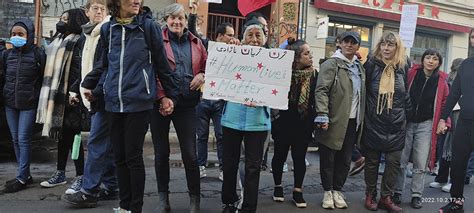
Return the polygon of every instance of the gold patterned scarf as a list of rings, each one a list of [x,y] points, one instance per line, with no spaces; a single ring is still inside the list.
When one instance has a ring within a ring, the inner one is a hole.
[[[391,111],[389,110],[392,109],[393,103],[393,97],[395,90],[395,66],[393,62],[383,60],[385,61],[383,61],[386,65],[381,75],[379,86],[379,90],[377,104],[377,114],[381,114],[382,113],[384,108],[387,108],[387,111]]]
[[[289,99],[290,103],[297,105],[297,109],[299,113],[302,117],[308,115],[308,110],[310,97],[311,87],[311,83],[314,76],[314,70],[311,66],[310,68],[303,70],[293,70],[292,75],[290,90]]]

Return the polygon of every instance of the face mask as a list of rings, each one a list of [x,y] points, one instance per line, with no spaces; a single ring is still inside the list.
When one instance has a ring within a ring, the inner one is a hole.
[[[27,43],[27,39],[19,36],[14,36],[10,38],[10,43],[15,47],[19,48],[23,46]]]
[[[56,24],[56,28],[57,32],[62,33],[60,34],[65,34],[66,32],[66,25],[68,24],[64,23],[66,22],[60,21]]]

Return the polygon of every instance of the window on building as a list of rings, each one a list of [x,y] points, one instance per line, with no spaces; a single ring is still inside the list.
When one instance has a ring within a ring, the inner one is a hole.
[[[335,21],[330,21],[328,29],[328,37],[326,40],[325,57],[327,58],[331,57],[336,50],[336,46],[335,41],[336,37],[343,32],[348,31],[353,31],[358,32],[361,36],[361,45],[359,51],[362,57],[362,61],[365,62],[367,58],[368,53],[370,52],[371,34],[371,28],[368,26],[364,26],[355,24],[339,22]]]

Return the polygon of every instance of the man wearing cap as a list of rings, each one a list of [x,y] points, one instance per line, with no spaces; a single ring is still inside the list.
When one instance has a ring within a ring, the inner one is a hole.
[[[343,186],[346,180],[350,167],[351,155],[355,142],[359,143],[362,131],[365,105],[365,71],[356,55],[360,45],[360,35],[355,32],[349,31],[341,34],[340,49],[335,52],[332,57],[327,60],[322,64],[318,77],[315,95],[316,99],[316,108],[317,116],[315,120],[317,138],[320,144],[320,171],[324,194],[322,205],[324,209],[344,208],[348,207],[341,192]]]

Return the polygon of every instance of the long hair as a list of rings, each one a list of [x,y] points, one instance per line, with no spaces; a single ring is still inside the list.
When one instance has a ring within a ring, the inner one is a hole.
[[[120,17],[120,0],[107,0],[107,7],[110,12],[110,15],[113,17]],[[142,13],[142,7],[144,3],[145,0],[141,0],[140,7],[140,12],[138,13]]]
[[[293,38],[289,38],[288,41],[288,45],[286,48],[286,49],[295,51],[293,64],[292,66],[294,70],[295,69],[297,64],[297,59],[299,59],[300,58],[303,51],[302,46],[306,44],[307,44],[307,42],[303,40],[296,40]]]
[[[381,61],[382,59],[381,43],[390,43],[395,44],[397,48],[393,59],[394,64],[398,65],[398,67],[403,67],[405,66],[407,62],[407,58],[404,45],[398,33],[388,31],[383,34],[381,38],[373,50],[373,56]]]
[[[465,60],[462,58],[457,58],[452,61],[451,70],[450,74],[449,72],[448,81],[450,83],[452,83],[457,75],[457,72],[461,65],[461,63]]]

